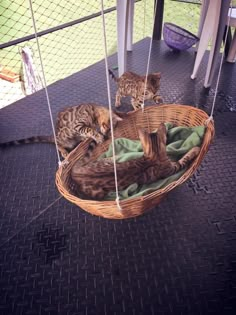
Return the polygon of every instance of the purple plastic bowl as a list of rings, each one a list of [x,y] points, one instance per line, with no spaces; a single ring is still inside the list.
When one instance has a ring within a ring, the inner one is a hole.
[[[163,34],[164,40],[167,45],[168,46],[172,49],[177,50],[187,50],[199,41],[199,38],[195,35],[188,31],[172,23],[164,23]]]

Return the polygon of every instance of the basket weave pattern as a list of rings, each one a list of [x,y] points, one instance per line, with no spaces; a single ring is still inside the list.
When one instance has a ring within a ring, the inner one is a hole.
[[[133,217],[140,215],[159,204],[161,200],[165,197],[168,192],[188,179],[194,172],[203,159],[214,136],[214,124],[211,120],[207,126],[200,152],[198,156],[192,163],[188,169],[178,180],[171,183],[162,189],[155,191],[144,196],[136,197],[130,199],[119,201],[123,211],[119,210],[115,201],[106,201],[84,200],[79,198],[73,194],[70,177],[70,171],[74,163],[79,159],[83,157],[84,153],[89,146],[90,140],[86,140],[70,153],[67,159],[69,163],[63,163],[58,170],[56,174],[56,184],[59,191],[66,199],[92,214],[112,219],[121,219]],[[124,120],[120,122],[114,133],[115,138],[124,137],[132,139],[138,139],[138,128],[144,128],[150,132],[158,128],[161,122],[171,122],[178,126],[185,126],[189,127],[205,125],[208,116],[204,111],[190,106],[172,104],[170,105],[160,105],[146,106],[143,113],[141,109],[137,111],[129,112]],[[110,139],[105,142],[94,149],[93,160],[97,159],[103,152],[107,150],[110,143]]]

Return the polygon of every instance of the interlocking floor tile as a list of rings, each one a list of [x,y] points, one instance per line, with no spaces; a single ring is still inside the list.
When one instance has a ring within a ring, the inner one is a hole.
[[[236,288],[236,196],[235,192],[236,182],[236,91],[235,86],[236,70],[235,65],[224,63],[215,108],[216,137],[204,161],[193,177],[170,193],[160,205],[145,215],[136,218],[119,221],[100,218],[89,214],[60,197],[55,185],[55,172],[57,168],[57,160],[54,146],[45,144],[28,145],[5,149],[0,151],[0,176],[1,180],[0,199],[0,314],[5,315],[86,315],[122,314],[143,315],[235,314]],[[206,53],[196,81],[189,79],[193,68],[195,53],[191,50],[177,54],[172,52],[162,43],[154,41],[149,71],[162,71],[161,94],[166,103],[177,103],[197,106],[210,113],[215,86],[207,90],[203,86],[207,57]],[[51,133],[50,121],[44,92],[40,91],[5,108],[0,111],[0,142],[28,136]],[[58,111],[67,106],[89,101],[107,105],[107,98],[104,61],[86,69],[48,87],[54,119]],[[128,54],[128,69],[145,74],[149,39],[145,39],[134,46],[133,52]],[[109,67],[117,65],[117,58],[115,54],[109,58]],[[132,109],[125,99],[120,110],[126,111]],[[112,100],[114,104],[116,86],[111,80]]]

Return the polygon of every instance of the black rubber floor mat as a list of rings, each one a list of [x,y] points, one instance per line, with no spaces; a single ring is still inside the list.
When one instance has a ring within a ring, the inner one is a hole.
[[[231,64],[224,64],[216,104],[215,118],[216,136],[206,158],[193,177],[170,193],[160,205],[144,216],[121,221],[107,220],[89,214],[60,197],[54,183],[57,166],[56,152],[53,145],[41,144],[28,145],[5,149],[0,151],[0,175],[1,181],[0,210],[0,314],[44,315],[141,314],[187,314],[235,314],[236,288],[236,155],[236,118],[235,114],[236,94],[235,84],[236,68]],[[178,103],[196,106],[210,112],[213,99],[214,83],[211,89],[205,90],[203,85],[207,59],[206,53],[196,81],[190,79],[196,53],[192,50],[176,54],[169,50],[164,43],[154,42],[149,71],[162,71],[161,94],[165,103]],[[28,136],[51,133],[50,121],[44,92],[40,91],[5,108],[0,111],[0,142]],[[67,106],[88,101],[108,105],[104,61],[52,85],[48,88],[54,117],[58,111]],[[146,70],[149,38],[134,45],[134,51],[128,55],[128,69],[143,74]],[[117,55],[109,58],[109,67],[117,65]],[[124,100],[121,110],[128,111],[132,107]],[[112,99],[114,104],[116,87],[111,80]]]

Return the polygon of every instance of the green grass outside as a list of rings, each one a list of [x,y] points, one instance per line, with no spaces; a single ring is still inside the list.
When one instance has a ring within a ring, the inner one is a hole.
[[[64,78],[93,64],[104,58],[104,54],[102,30],[102,21],[101,16],[77,25],[47,35],[40,38],[40,44],[46,76],[47,82],[49,84]],[[37,28],[39,31],[95,13],[100,11],[100,0],[87,1],[61,0],[62,1],[35,0],[33,3]],[[1,43],[25,36],[33,33],[31,17],[28,7],[28,1],[22,0],[2,0],[0,4],[0,25]],[[182,3],[170,0],[165,1],[164,21],[172,22],[186,28],[192,32],[197,33],[199,15],[200,9],[200,5]],[[135,5],[134,30],[134,43],[147,36],[150,36],[152,31],[153,11],[153,0],[139,1]],[[34,59],[38,69],[40,69],[38,61],[39,60],[35,40],[0,50],[0,64],[12,69],[17,72],[20,70],[21,61],[20,59],[19,48],[27,45],[32,47],[35,56]],[[107,44],[109,55],[115,53],[117,48],[116,43],[116,10],[105,15],[106,22]],[[104,3],[105,9],[116,5],[116,0],[106,0]]]

